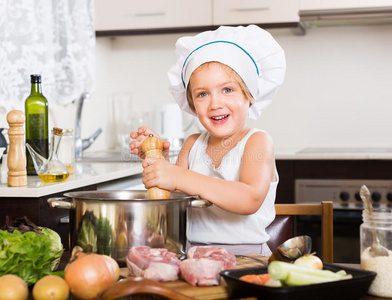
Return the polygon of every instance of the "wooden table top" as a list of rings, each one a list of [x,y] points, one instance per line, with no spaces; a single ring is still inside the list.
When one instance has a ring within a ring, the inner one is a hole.
[[[195,287],[180,279],[176,281],[163,283],[167,286],[174,289],[178,292],[187,296],[195,299],[206,300],[212,300],[229,299],[229,292],[223,281],[220,286],[200,287]],[[261,262],[256,262],[255,260],[243,258],[237,258],[237,269],[262,266]],[[369,295],[367,295],[360,299],[363,300],[383,300],[392,299],[392,298],[384,298],[376,297]],[[128,268],[121,268],[120,273],[121,277],[125,278],[128,277]],[[360,268],[360,264],[338,264],[343,266],[355,268]],[[250,255],[250,257],[254,257],[266,261],[269,259],[268,258],[255,255]],[[245,298],[248,300],[257,298]]]
[[[197,299],[208,300],[229,299],[229,292],[227,288],[223,282],[220,286],[200,287],[195,287],[180,279],[172,282],[163,283],[167,286],[174,289],[179,292],[187,296]],[[261,262],[256,262],[255,260],[242,258],[237,258],[237,269],[251,267],[262,266]],[[124,277],[128,277],[128,268],[121,268],[120,272],[120,276]],[[248,256],[253,257],[267,261],[268,258],[255,255],[250,255]]]

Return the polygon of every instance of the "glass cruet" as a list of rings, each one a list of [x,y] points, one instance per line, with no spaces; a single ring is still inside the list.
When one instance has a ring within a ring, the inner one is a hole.
[[[30,145],[26,143],[26,146],[30,153],[34,163],[34,167],[40,179],[44,182],[58,182],[66,180],[69,176],[69,172],[65,166],[58,158],[58,151],[62,136],[63,129],[54,127],[52,131],[52,137],[51,141],[49,154],[49,158],[47,159],[37,153]]]

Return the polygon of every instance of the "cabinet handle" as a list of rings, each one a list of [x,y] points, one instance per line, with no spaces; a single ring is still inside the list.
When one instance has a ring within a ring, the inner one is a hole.
[[[166,15],[166,13],[164,12],[143,12],[141,13],[135,13],[136,18],[137,17],[152,16],[159,16]]]
[[[267,6],[264,7],[241,7],[233,9],[235,11],[261,11],[268,10],[271,8]]]
[[[60,223],[63,224],[69,224],[69,216],[65,216],[65,217],[60,218]]]

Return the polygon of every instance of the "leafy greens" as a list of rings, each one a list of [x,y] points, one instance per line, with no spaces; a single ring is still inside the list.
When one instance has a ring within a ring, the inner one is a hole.
[[[13,274],[19,276],[28,284],[34,284],[41,278],[46,275],[52,274],[61,275],[63,272],[53,272],[57,267],[60,259],[64,251],[59,235],[51,229],[45,228],[45,233],[39,234],[33,231],[28,231],[22,234],[19,230],[15,230],[11,233],[4,230],[0,230],[0,276],[7,274]],[[51,237],[47,236],[50,231]]]

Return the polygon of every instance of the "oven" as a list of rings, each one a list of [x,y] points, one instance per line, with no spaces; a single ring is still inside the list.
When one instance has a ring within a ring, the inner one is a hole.
[[[359,229],[362,222],[362,215],[363,205],[359,193],[360,187],[365,184],[370,190],[373,207],[388,208],[392,208],[392,180],[377,180],[345,179],[341,180],[337,179],[295,179],[295,203],[309,203],[325,201],[333,201],[334,210],[333,214],[334,262],[349,263],[360,263],[360,236]],[[312,248],[313,252],[321,253],[321,220],[320,216],[298,216],[296,219],[296,235],[309,235],[312,239],[313,244]]]

